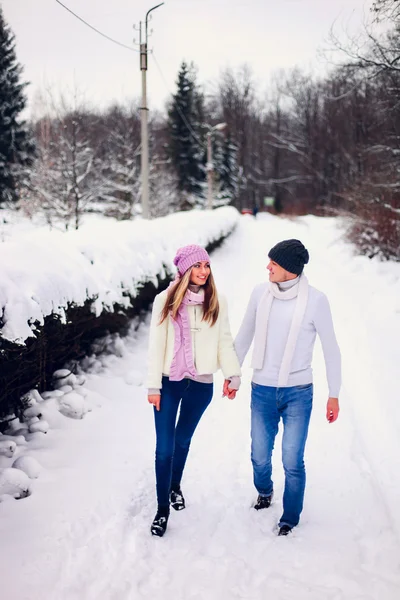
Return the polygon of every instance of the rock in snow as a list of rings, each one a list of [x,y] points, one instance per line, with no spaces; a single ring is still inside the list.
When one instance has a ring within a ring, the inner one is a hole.
[[[36,422],[30,423],[29,426],[29,431],[32,433],[38,432],[47,433],[49,429],[49,425],[47,421],[43,420],[39,420]]]
[[[27,419],[34,417],[38,417],[39,416],[41,412],[41,408],[40,404],[33,404],[35,405],[31,406],[24,410],[23,414],[26,420]]]
[[[14,441],[8,440],[2,440],[0,437],[0,455],[4,455],[9,458],[13,457],[15,453],[17,446],[17,445]]]
[[[53,385],[55,389],[59,389],[64,386],[68,385],[72,387],[77,384],[77,379],[75,375],[71,371],[67,369],[59,369],[53,373]]]
[[[88,411],[88,408],[84,398],[79,394],[75,392],[71,392],[66,394],[59,400],[60,404],[60,412],[66,416],[78,419],[82,419]]]
[[[22,471],[31,479],[36,479],[39,475],[42,469],[41,465],[35,458],[28,456],[20,456],[13,462],[12,467],[18,469]]]
[[[0,496],[7,494],[17,499],[23,498],[29,495],[31,490],[30,488],[31,484],[29,477],[22,470],[11,468],[5,468],[0,471]]]

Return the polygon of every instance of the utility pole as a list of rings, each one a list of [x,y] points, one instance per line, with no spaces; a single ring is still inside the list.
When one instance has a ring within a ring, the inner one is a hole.
[[[142,194],[142,217],[148,219],[149,217],[149,163],[148,138],[148,120],[147,93],[147,87],[146,74],[148,66],[148,18],[150,13],[165,3],[163,2],[152,8],[146,13],[144,39],[142,37],[142,22],[140,22],[140,67],[142,78],[142,104],[140,108],[141,114],[141,172]]]

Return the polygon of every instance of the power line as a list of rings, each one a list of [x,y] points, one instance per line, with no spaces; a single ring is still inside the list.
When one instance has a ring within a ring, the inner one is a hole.
[[[176,103],[175,106],[179,114],[193,139],[205,149],[206,149],[206,145],[200,140],[188,121],[187,120],[184,114],[181,110],[178,103]],[[172,94],[168,84],[160,67],[153,52],[151,54],[157,68],[166,87],[169,93]]]
[[[55,1],[60,5],[66,10],[91,29],[110,41],[133,52],[140,52],[134,48],[124,44],[118,41],[103,33],[99,30],[90,24],[78,15],[65,5],[59,0]]]

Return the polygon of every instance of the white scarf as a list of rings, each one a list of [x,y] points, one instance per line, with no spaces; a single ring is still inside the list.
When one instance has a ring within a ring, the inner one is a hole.
[[[307,305],[308,297],[308,281],[305,275],[302,274],[297,284],[286,290],[280,290],[278,284],[270,282],[267,289],[261,298],[257,308],[255,332],[253,356],[251,365],[253,369],[262,369],[266,350],[268,322],[273,299],[276,298],[280,300],[290,300],[297,297],[296,304],[283,357],[279,373],[278,383],[278,387],[286,387],[290,371],[291,364],[297,340]]]

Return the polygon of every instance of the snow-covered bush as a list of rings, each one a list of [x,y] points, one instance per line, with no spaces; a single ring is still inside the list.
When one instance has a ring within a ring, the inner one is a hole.
[[[140,220],[121,222],[100,221],[83,227],[79,230],[65,233],[55,231],[32,233],[17,242],[7,241],[0,246],[0,286],[1,338],[22,345],[29,337],[34,337],[47,316],[56,315],[65,323],[67,309],[72,306],[81,307],[91,301],[90,312],[98,316],[105,310],[113,311],[114,307],[129,307],[146,282],[153,282],[157,287],[159,279],[175,271],[173,260],[177,248],[187,244],[194,243],[207,247],[214,245],[231,233],[237,224],[239,213],[232,207],[223,207],[213,211],[196,210],[172,215],[150,221]]]
[[[187,244],[197,243],[210,251],[216,247],[234,230],[240,215],[233,207],[224,207],[213,211],[196,210],[155,219],[118,222],[99,220],[78,230],[65,233],[57,231],[29,233],[17,242],[7,241],[0,245],[0,417],[14,411],[18,414],[44,401],[35,387],[42,389],[55,370],[73,360],[89,353],[94,341],[106,335],[127,330],[132,318],[147,310],[156,294],[167,286],[175,271],[173,261],[177,248]],[[64,375],[60,372],[53,384],[63,394],[74,391],[75,375]],[[34,408],[28,415],[40,417],[40,409]],[[32,435],[37,427],[43,432],[43,426],[30,427]],[[98,370],[102,370],[101,360],[97,362]]]

